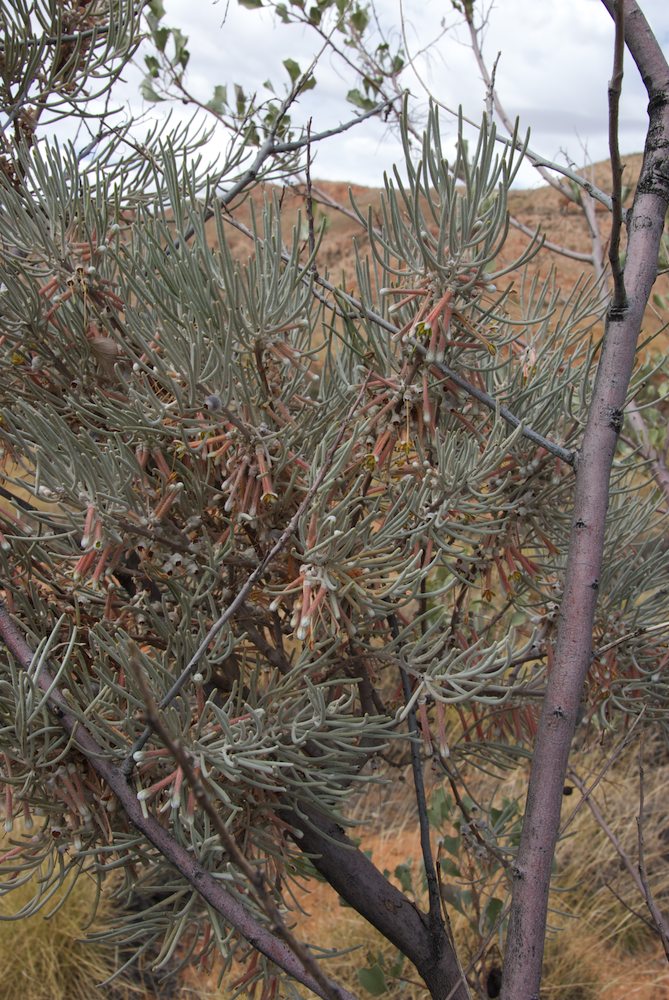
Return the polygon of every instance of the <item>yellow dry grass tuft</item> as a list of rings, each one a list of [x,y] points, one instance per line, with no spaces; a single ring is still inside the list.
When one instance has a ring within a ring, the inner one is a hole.
[[[38,874],[34,874],[26,883],[8,892],[6,880],[0,888],[0,997],[4,1000],[122,1000],[143,995],[143,991],[121,981],[101,989],[97,985],[110,977],[116,969],[116,956],[114,950],[97,943],[88,943],[83,939],[88,930],[95,901],[96,889],[94,882],[84,875],[72,886],[70,878],[66,880],[43,910],[16,920],[9,919],[28,905],[36,893]],[[91,928],[101,927],[108,905],[103,903]]]

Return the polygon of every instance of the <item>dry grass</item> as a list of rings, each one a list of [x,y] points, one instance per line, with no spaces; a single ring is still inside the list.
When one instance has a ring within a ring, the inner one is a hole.
[[[85,876],[81,876],[73,888],[69,878],[42,911],[17,921],[8,919],[27,905],[34,896],[38,877],[36,873],[27,883],[0,896],[0,997],[4,1000],[128,1000],[144,993],[126,982],[118,981],[112,986],[98,988],[98,984],[109,978],[116,968],[116,957],[114,951],[99,944],[88,943],[83,939],[89,929],[100,929],[110,907],[103,905],[93,925],[89,928],[96,892],[94,883]]]

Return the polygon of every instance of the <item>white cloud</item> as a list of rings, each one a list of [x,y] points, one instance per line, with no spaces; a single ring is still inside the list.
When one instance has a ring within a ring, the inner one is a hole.
[[[531,146],[552,159],[565,149],[573,161],[598,160],[607,157],[607,82],[611,72],[613,29],[611,20],[600,0],[560,0],[548,4],[531,0],[499,0],[491,10],[485,36],[485,55],[490,65],[501,51],[496,80],[499,92],[511,116],[520,115],[522,128],[532,127]],[[316,36],[277,23],[268,11],[248,11],[232,0],[228,4],[182,0],[166,0],[166,23],[181,28],[190,38],[189,86],[200,99],[208,100],[216,84],[239,82],[248,90],[258,90],[269,76],[276,84],[288,80],[281,61],[290,55],[304,68],[317,49]],[[374,185],[381,183],[383,172],[402,159],[400,143],[380,123],[370,122],[319,146],[315,172],[319,177]],[[468,44],[468,36],[463,25],[447,33],[429,53],[415,57],[420,76],[444,104],[479,119],[486,94]],[[328,128],[352,116],[344,95],[355,82],[351,73],[327,56],[317,68],[318,89],[304,96],[292,118],[305,123],[312,116],[314,130]],[[441,0],[404,0],[377,0],[378,15],[386,28],[398,30],[403,9],[409,48],[416,53],[435,36],[446,8],[453,22],[452,8]],[[647,98],[636,68],[627,54],[621,114],[621,147],[626,152],[641,150],[645,131]],[[667,52],[669,47],[669,4],[664,0],[645,0],[643,9]],[[519,176],[523,184],[537,183],[529,165]],[[409,75],[408,81],[413,93],[420,93],[420,83]],[[445,133],[454,136],[455,124],[445,120]],[[131,101],[133,110],[139,108],[136,83]]]

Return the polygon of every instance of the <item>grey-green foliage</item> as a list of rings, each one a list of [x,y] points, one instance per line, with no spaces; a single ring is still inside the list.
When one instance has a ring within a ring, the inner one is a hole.
[[[87,113],[92,101],[105,97],[140,41],[137,0],[93,0],[89,3],[81,4],[58,0],[12,0],[0,6],[0,49],[2,60],[0,79],[1,107],[7,123],[14,126],[15,134],[31,138],[38,123],[50,124],[76,112]]]
[[[161,941],[160,962],[207,923],[215,930],[207,945],[231,957],[239,943],[157,852],[137,835],[61,731],[35,681],[49,660],[70,706],[111,759],[121,764],[144,728],[142,694],[127,667],[129,641],[140,644],[142,671],[159,703],[210,628],[326,470],[291,540],[204,655],[192,679],[164,713],[165,723],[208,777],[224,821],[281,896],[306,868],[297,846],[285,836],[285,810],[315,809],[344,820],[351,790],[377,780],[366,764],[406,732],[396,684],[401,663],[437,729],[444,726],[444,705],[505,704],[487,735],[499,743],[526,723],[513,697],[519,689],[539,691],[554,630],[569,516],[572,471],[442,375],[437,361],[461,372],[549,439],[577,448],[589,394],[599,296],[587,283],[567,294],[523,269],[533,246],[517,262],[499,261],[507,226],[506,196],[517,162],[495,156],[493,130],[484,122],[473,158],[445,161],[433,110],[420,163],[386,186],[381,235],[369,227],[373,260],[359,263],[360,309],[339,293],[324,304],[296,227],[291,236],[271,195],[252,215],[248,254],[233,254],[215,191],[166,136],[156,136],[126,161],[109,153],[88,164],[67,147],[21,149],[19,173],[0,179],[2,317],[1,424],[6,484],[29,499],[1,512],[4,540],[0,554],[6,598],[37,652],[27,674],[9,659],[0,684],[0,746],[16,812],[34,823],[22,854],[5,863],[7,873],[29,870],[51,853],[53,869],[41,883],[42,902],[66,866],[103,877],[119,867],[127,871],[119,896],[151,895],[152,907],[118,931],[124,941]],[[638,550],[635,558],[611,564],[599,622],[602,644],[619,635],[618,663],[643,675],[614,681],[610,706],[632,711],[658,694],[644,630],[660,622],[667,569],[654,544],[654,499],[631,507],[623,490],[634,472],[621,467],[611,532],[613,550]],[[139,755],[133,779],[142,803],[246,904],[257,908],[164,747],[154,738]],[[455,756],[476,749],[456,739]],[[648,591],[647,566],[657,575]]]

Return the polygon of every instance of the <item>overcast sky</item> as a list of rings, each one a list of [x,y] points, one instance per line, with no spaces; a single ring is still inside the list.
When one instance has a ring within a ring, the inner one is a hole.
[[[501,53],[496,76],[499,94],[510,115],[520,117],[522,128],[531,127],[531,148],[551,158],[559,158],[564,151],[575,164],[607,157],[607,82],[611,74],[613,23],[599,0],[496,0],[491,10],[483,48],[489,65]],[[317,48],[317,38],[293,26],[279,25],[269,12],[246,10],[233,0],[163,0],[167,13],[164,23],[182,29],[190,38],[189,88],[200,98],[208,101],[216,84],[240,83],[248,90],[259,90],[267,77],[282,84],[287,78],[281,61],[289,56],[305,67]],[[447,0],[396,0],[377,0],[378,16],[390,36],[397,38],[403,9],[407,42],[423,80],[444,104],[456,108],[461,104],[466,115],[478,120],[483,109],[484,89],[462,26],[449,30],[427,54],[418,54],[439,32],[442,17],[457,26],[457,20]],[[313,173],[320,178],[379,186],[385,170],[402,158],[399,142],[380,123],[367,122],[339,137],[320,144]],[[326,129],[353,116],[344,95],[356,82],[328,57],[317,68],[318,89],[304,96],[292,117],[297,122],[313,117],[313,130]],[[621,108],[621,149],[625,152],[641,151],[646,124],[646,94],[632,59],[626,54],[624,86]],[[641,6],[665,52],[669,54],[669,0],[642,0]],[[425,94],[419,81],[410,70],[405,82],[417,96]],[[527,186],[538,182],[529,165],[520,178]],[[444,117],[444,132],[450,136],[456,131],[452,121]],[[141,108],[135,87],[131,101],[134,112]]]

